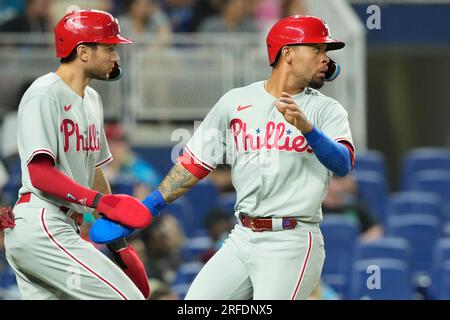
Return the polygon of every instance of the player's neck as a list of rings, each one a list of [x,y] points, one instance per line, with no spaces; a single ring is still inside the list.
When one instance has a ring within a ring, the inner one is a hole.
[[[82,98],[84,97],[86,87],[91,79],[87,78],[82,68],[76,68],[70,64],[61,64],[59,68],[57,69],[56,73],[65,83],[68,86],[78,95]]]
[[[295,95],[302,92],[305,88],[305,85],[300,84],[298,80],[294,76],[280,71],[282,70],[274,70],[270,78],[266,81],[265,86],[266,91],[270,94],[276,98],[279,98],[283,92],[287,92],[291,95]]]

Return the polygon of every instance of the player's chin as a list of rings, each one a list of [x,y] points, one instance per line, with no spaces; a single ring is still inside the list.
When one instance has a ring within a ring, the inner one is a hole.
[[[323,76],[320,76],[313,78],[309,83],[308,85],[309,87],[314,89],[318,89],[322,88],[325,82]]]

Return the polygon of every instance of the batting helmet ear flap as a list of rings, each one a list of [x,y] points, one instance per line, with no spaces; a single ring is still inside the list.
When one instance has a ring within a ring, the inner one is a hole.
[[[324,80],[329,82],[332,81],[337,78],[341,70],[339,64],[338,64],[331,59],[330,58],[330,62],[328,64],[328,69],[325,75],[325,79]]]
[[[120,66],[119,66],[117,62],[115,62],[113,69],[109,75],[108,79],[105,80],[110,81],[114,81],[119,80],[122,76],[122,70]]]

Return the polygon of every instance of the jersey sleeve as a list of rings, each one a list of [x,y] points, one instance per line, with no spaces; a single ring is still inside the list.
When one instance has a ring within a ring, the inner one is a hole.
[[[341,143],[349,149],[351,155],[352,165],[353,167],[355,156],[355,150],[351,132],[349,123],[348,118],[348,113],[341,104],[336,101],[333,101],[324,108],[322,113],[320,117],[319,129],[326,135],[333,140]]]
[[[19,151],[21,154],[21,158],[25,160],[27,164],[38,154],[47,154],[52,157],[55,162],[56,160],[58,148],[58,137],[59,127],[58,129],[59,109],[57,103],[50,95],[40,95],[32,97],[20,107],[18,119],[18,141]]]
[[[227,116],[226,107],[223,96],[210,111],[200,125],[195,131],[192,137],[187,144],[184,150],[183,156],[179,160],[190,172],[197,176],[199,170],[206,174],[214,170],[218,164],[222,163],[225,154],[226,142],[226,130]]]

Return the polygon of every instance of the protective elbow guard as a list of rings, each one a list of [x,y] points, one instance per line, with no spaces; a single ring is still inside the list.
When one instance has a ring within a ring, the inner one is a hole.
[[[139,258],[134,248],[126,243],[126,240],[123,238],[118,241],[107,245],[108,249],[113,253],[114,259],[119,266],[136,286],[147,300],[150,295],[151,291],[148,278],[146,273],[145,268],[142,262]]]

